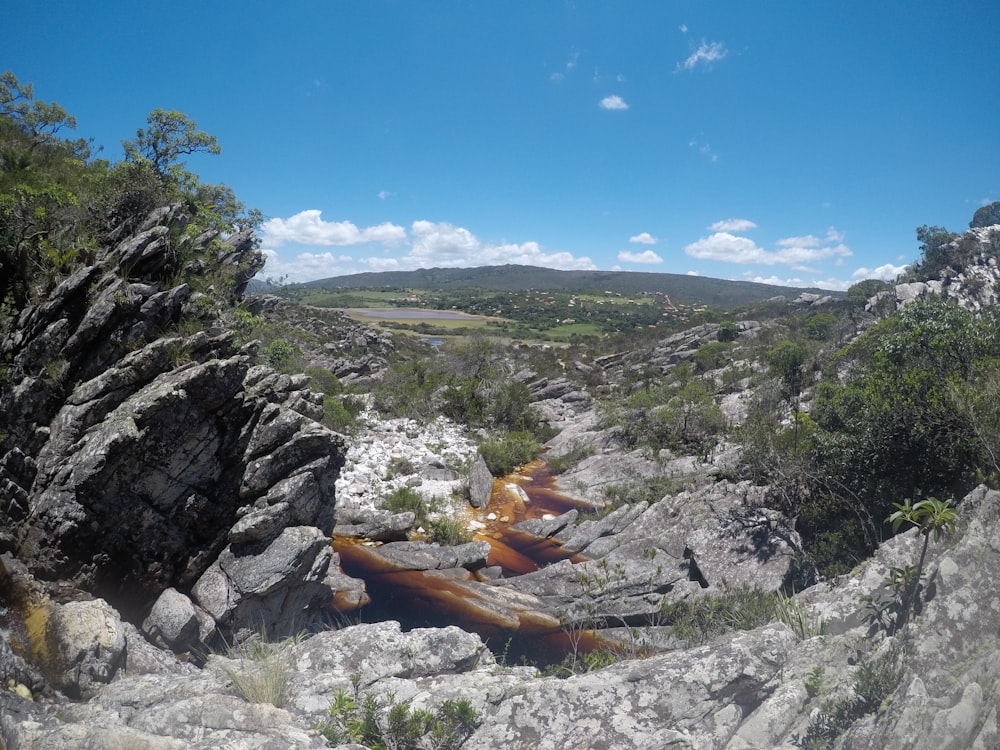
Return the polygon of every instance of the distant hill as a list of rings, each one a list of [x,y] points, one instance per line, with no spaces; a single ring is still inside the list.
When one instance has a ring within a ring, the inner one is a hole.
[[[673,302],[694,305],[702,304],[717,308],[732,308],[780,296],[795,297],[804,292],[842,296],[841,293],[812,288],[794,288],[750,282],[725,280],[696,276],[662,273],[613,271],[562,270],[520,265],[505,265],[468,268],[435,268],[410,271],[361,273],[312,281],[297,286],[316,289],[406,289],[436,291],[482,290],[501,291],[545,290],[583,293],[608,291],[628,296],[658,292],[668,295]]]

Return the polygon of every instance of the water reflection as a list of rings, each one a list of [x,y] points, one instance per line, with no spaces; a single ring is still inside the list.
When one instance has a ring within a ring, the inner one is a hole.
[[[494,647],[538,661],[558,661],[569,647],[584,651],[597,646],[597,640],[586,636],[582,644],[569,643],[558,619],[527,605],[520,606],[513,591],[485,585],[483,572],[462,569],[436,570],[405,570],[379,556],[376,549],[353,540],[334,538],[334,545],[346,574],[364,580],[371,602],[358,613],[366,621],[399,620],[404,628],[456,625],[479,633]],[[567,553],[557,541],[510,528],[525,520],[559,515],[573,509],[590,512],[593,507],[559,492],[546,464],[538,460],[524,468],[522,474],[495,480],[489,503],[473,516],[484,526],[475,538],[490,542],[488,565],[501,570],[504,577],[520,575],[561,560],[584,561],[584,556]]]

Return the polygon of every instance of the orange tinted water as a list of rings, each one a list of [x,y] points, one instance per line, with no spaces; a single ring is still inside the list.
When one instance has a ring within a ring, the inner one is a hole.
[[[469,571],[426,571],[402,570],[382,559],[373,548],[349,539],[334,538],[334,547],[340,556],[342,569],[347,574],[365,581],[371,603],[359,612],[363,619],[373,621],[396,619],[408,628],[455,624],[477,632],[498,648],[510,647],[510,655],[529,655],[533,660],[556,661],[571,648],[586,652],[599,647],[599,639],[588,634],[570,639],[555,619],[532,611],[517,611],[493,605],[476,591],[477,574]],[[574,508],[587,511],[593,508],[558,492],[545,464],[541,461],[530,464],[521,475],[510,476],[495,481],[489,504],[475,513],[475,518],[486,526],[474,538],[488,541],[491,546],[487,564],[500,567],[505,577],[523,574],[563,559],[579,562],[587,558],[568,553],[554,540],[537,537],[511,528],[512,524],[549,514],[557,515]],[[528,502],[506,488],[507,484],[518,484],[527,494]]]

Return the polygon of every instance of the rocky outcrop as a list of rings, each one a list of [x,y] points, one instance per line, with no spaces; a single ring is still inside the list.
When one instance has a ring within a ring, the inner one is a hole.
[[[253,615],[264,629],[291,626],[281,606],[294,606],[299,623],[334,594],[325,583],[331,554],[324,541],[334,526],[335,484],[344,454],[343,439],[318,423],[323,414],[322,397],[307,390],[305,377],[290,377],[254,364],[254,345],[239,346],[232,333],[220,333],[209,314],[212,288],[197,293],[185,284],[171,286],[168,280],[194,270],[179,264],[187,256],[201,274],[227,279],[229,292],[238,294],[263,262],[250,234],[237,234],[216,245],[212,232],[197,238],[178,233],[187,221],[178,206],[156,210],[138,230],[59,284],[44,301],[26,308],[0,345],[12,382],[0,393],[1,431],[9,436],[0,464],[0,480],[13,500],[0,511],[9,533],[0,540],[59,599],[66,599],[66,587],[103,597],[139,624],[167,589],[187,598],[211,570],[227,602],[209,596],[195,612],[212,612],[214,624],[199,622],[194,634],[189,616],[182,624],[158,615],[151,624],[166,642],[185,647],[219,627],[225,631]]]
[[[969,310],[977,312],[1000,304],[1000,266],[997,261],[1000,250],[1000,225],[974,227],[942,248],[940,252],[950,255],[956,259],[954,266],[946,266],[939,273],[938,278],[900,283],[888,290],[880,292],[867,301],[867,311],[898,309],[922,297],[934,297],[948,299]]]

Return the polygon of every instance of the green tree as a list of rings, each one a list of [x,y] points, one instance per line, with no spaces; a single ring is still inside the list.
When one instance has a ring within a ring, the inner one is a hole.
[[[803,345],[795,341],[784,340],[768,352],[765,358],[773,375],[779,378],[782,386],[782,396],[791,406],[794,411],[798,411],[798,402],[805,380],[805,374],[804,367],[808,353]]]
[[[76,129],[76,120],[55,102],[49,103],[34,99],[33,85],[29,83],[22,84],[10,70],[0,74],[0,116],[8,118],[20,128],[22,132],[31,138],[32,143],[30,150],[43,143],[53,143],[59,141],[58,133],[64,129]]]
[[[934,278],[948,265],[951,259],[950,244],[958,238],[957,234],[952,233],[941,227],[924,225],[916,229],[917,238],[920,243],[921,260],[914,270],[919,280],[926,280]]]
[[[864,498],[875,515],[882,518],[892,497],[922,493],[959,495],[970,488],[983,454],[968,423],[955,408],[948,383],[969,380],[979,362],[1000,353],[1000,336],[995,322],[990,317],[978,319],[969,312],[942,300],[917,300],[870,329],[842,352],[837,365],[844,378],[827,377],[821,385],[812,414],[821,429],[817,437],[819,471],[851,489],[851,495]]]
[[[891,288],[888,282],[878,279],[865,279],[850,286],[847,291],[848,300],[855,306],[862,306],[866,304],[869,299],[880,292],[885,291]]]
[[[146,129],[139,128],[134,141],[125,140],[121,142],[127,159],[134,161],[140,159],[147,159],[159,174],[166,175],[172,172],[176,174],[183,170],[184,163],[180,161],[181,157],[197,153],[219,154],[221,150],[216,138],[197,128],[197,123],[186,115],[175,110],[154,109],[148,116]]]
[[[830,313],[823,312],[821,313],[814,313],[807,316],[803,325],[805,333],[809,338],[820,341],[824,341],[828,339],[833,331],[837,323],[837,317]]]

